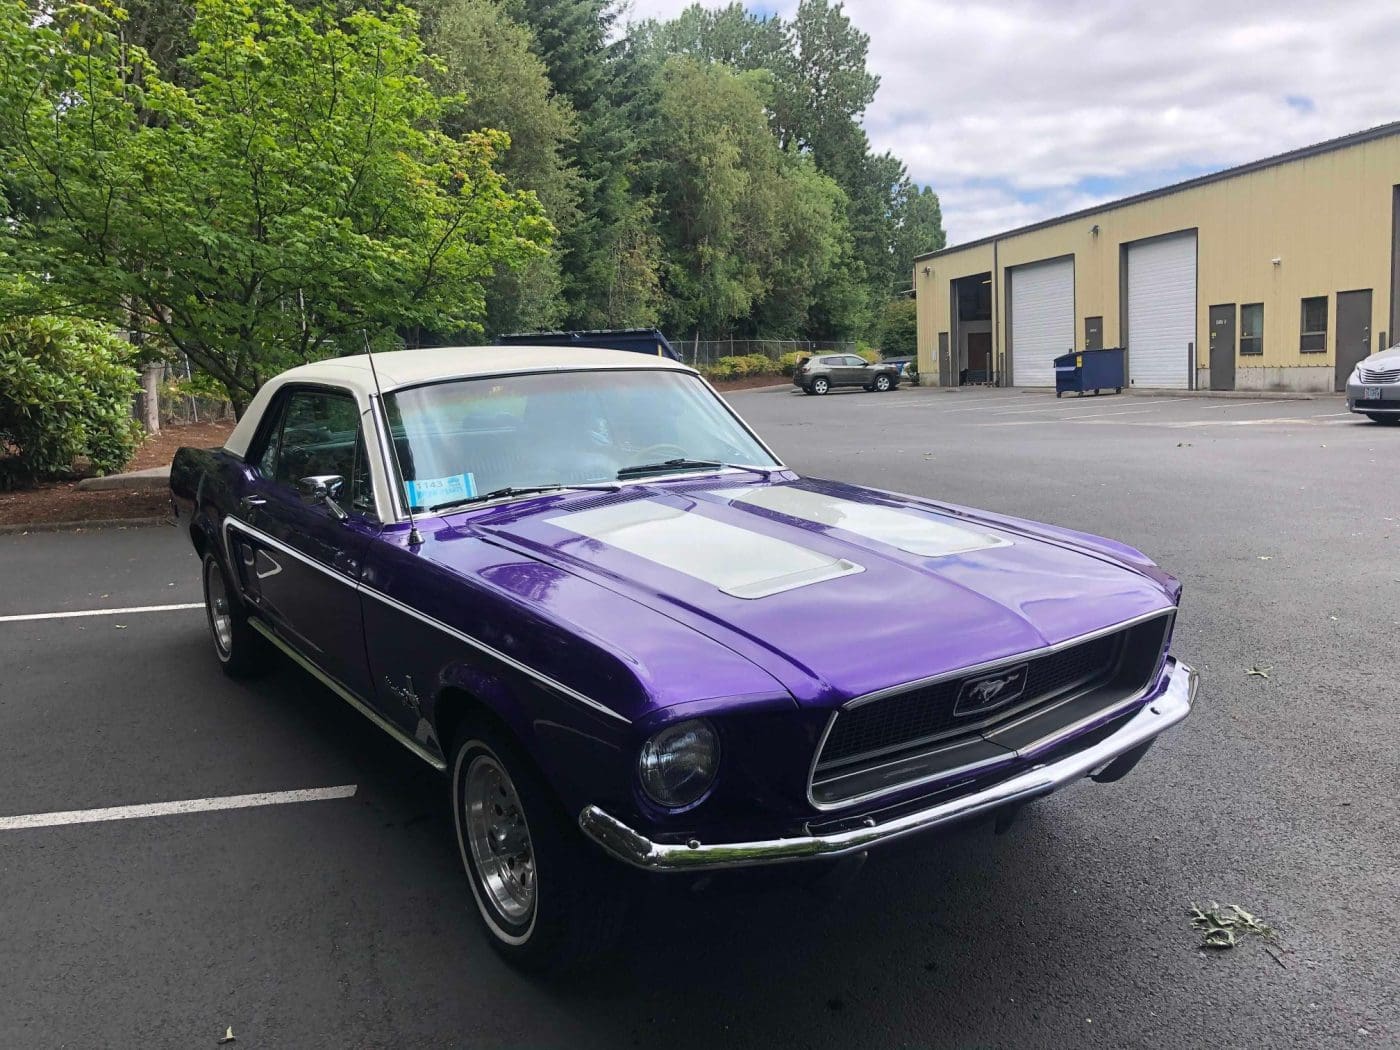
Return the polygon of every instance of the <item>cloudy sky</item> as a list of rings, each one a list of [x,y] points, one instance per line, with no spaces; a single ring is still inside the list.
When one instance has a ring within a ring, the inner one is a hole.
[[[1400,118],[1392,58],[1400,52],[1400,11],[1391,0],[1268,0],[1248,3],[1229,0],[846,0],[846,12],[871,39],[870,65],[883,82],[864,123],[877,150],[889,149],[904,160],[914,178],[939,192],[950,245],[963,241]],[[633,17],[669,17],[685,7],[687,0],[633,0]],[[752,9],[790,14],[797,0],[749,0]]]

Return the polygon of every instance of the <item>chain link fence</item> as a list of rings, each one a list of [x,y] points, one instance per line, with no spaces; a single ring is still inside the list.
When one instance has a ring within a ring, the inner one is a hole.
[[[805,353],[855,352],[855,343],[850,341],[829,341],[758,339],[678,340],[672,338],[671,343],[684,363],[702,370],[710,368],[721,358],[760,355],[776,362],[786,354]]]

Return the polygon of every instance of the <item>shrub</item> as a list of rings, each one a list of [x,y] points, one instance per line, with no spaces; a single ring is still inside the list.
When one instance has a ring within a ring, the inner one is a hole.
[[[135,452],[141,430],[132,416],[131,402],[140,384],[133,364],[137,350],[108,327],[93,322],[41,316],[13,320],[0,324],[0,488],[11,488],[71,473],[74,458],[85,455],[99,474],[120,470]]]
[[[778,362],[781,374],[788,377],[793,376],[799,363],[803,360],[812,356],[812,352],[791,352],[782,355]]]
[[[871,364],[878,363],[880,359],[879,351],[862,342],[858,342],[855,353]]]

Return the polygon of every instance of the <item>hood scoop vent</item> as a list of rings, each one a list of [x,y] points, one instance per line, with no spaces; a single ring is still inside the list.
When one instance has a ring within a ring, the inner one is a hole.
[[[741,599],[756,599],[865,571],[860,565],[696,513],[648,500],[635,500],[570,512],[546,519],[547,524],[576,534],[585,540],[601,543],[712,584],[722,592]]]
[[[730,502],[841,530],[888,545],[917,556],[939,558],[1012,545],[1012,541],[989,532],[952,523],[918,511],[844,499],[793,485],[770,485],[710,490],[712,495]]]

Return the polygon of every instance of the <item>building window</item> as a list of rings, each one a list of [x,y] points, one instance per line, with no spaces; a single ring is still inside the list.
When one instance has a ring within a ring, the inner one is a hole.
[[[1328,296],[1301,299],[1301,337],[1300,348],[1302,352],[1325,352],[1328,320]]]
[[[1262,303],[1244,304],[1240,307],[1240,322],[1241,326],[1240,355],[1261,355],[1263,351],[1263,320],[1264,308]]]

